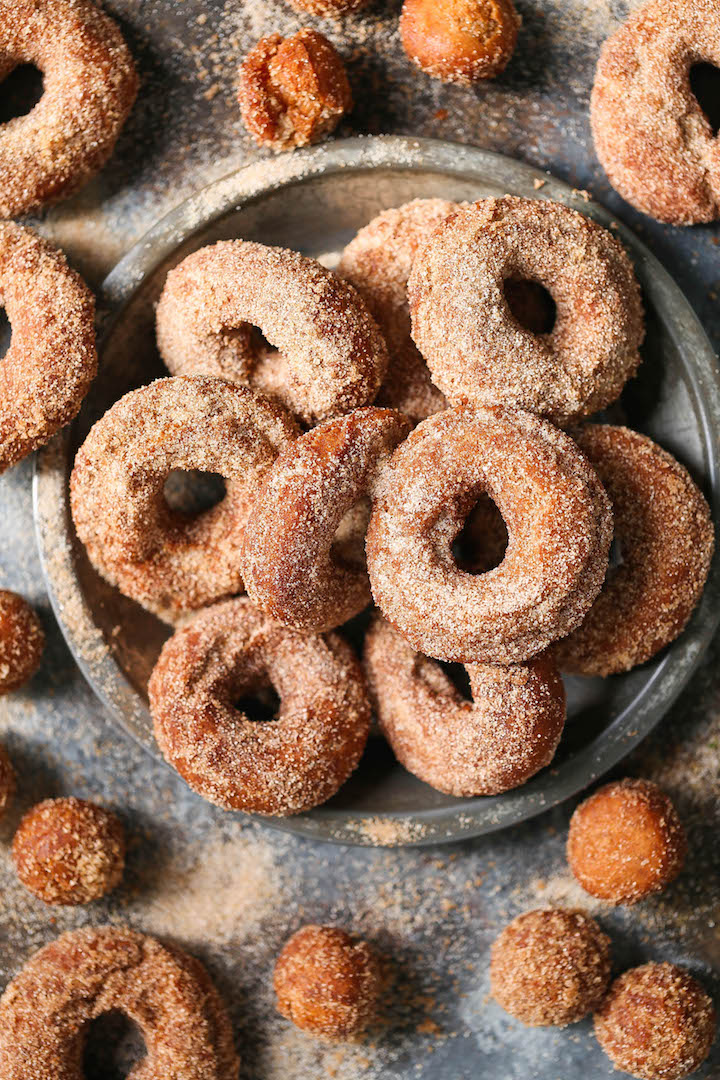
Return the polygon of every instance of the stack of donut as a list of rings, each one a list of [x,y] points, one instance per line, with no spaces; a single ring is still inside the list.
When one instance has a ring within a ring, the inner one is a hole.
[[[421,199],[378,215],[345,248],[336,275],[305,255],[237,239],[191,253],[169,273],[157,307],[157,341],[170,376],[128,394],[95,424],[77,456],[70,484],[75,527],[95,567],[106,579],[174,627],[150,679],[149,694],[159,748],[195,791],[223,807],[272,814],[297,814],[333,796],[361,758],[373,713],[400,762],[420,779],[454,796],[494,795],[522,784],[551,762],[563,732],[566,699],[560,672],[608,676],[645,662],[681,633],[701,595],[715,542],[708,506],[686,469],[644,435],[588,417],[614,403],[640,362],[644,317],[638,282],[620,242],[588,217],[555,202],[506,196],[463,205]],[[163,494],[167,475],[177,469],[221,473],[227,488],[221,503],[195,517],[171,509]],[[339,629],[375,601],[360,661]],[[273,687],[281,702],[270,723],[253,720],[247,698],[265,700]]]

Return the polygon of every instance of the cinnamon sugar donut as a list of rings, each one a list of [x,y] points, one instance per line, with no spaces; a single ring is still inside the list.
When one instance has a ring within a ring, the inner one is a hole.
[[[139,81],[131,57],[117,24],[90,0],[0,0],[0,80],[24,62],[32,64],[42,71],[44,93],[30,113],[12,119],[0,128],[0,217],[17,216],[72,194],[104,166],[135,100]]]
[[[442,393],[432,384],[427,366],[412,340],[407,292],[407,283],[418,248],[447,216],[458,208],[457,204],[439,198],[415,199],[399,207],[383,211],[362,228],[344,250],[337,272],[357,289],[384,334],[390,353],[390,365],[375,403],[401,410],[416,423],[446,407],[447,403]]]
[[[381,728],[399,761],[413,774],[440,791],[456,796],[494,795],[519,786],[552,761],[565,723],[565,695],[562,681],[553,661],[543,654],[525,664],[507,667],[483,664],[467,665],[472,701],[465,700],[438,663],[415,652],[385,620],[376,617],[365,638],[365,668],[371,696]]]
[[[494,77],[505,69],[515,49],[520,21],[512,0],[404,0],[399,25],[401,40],[406,53],[419,68],[431,76],[447,82],[469,85]]]
[[[580,624],[599,591],[606,571],[612,531],[611,505],[595,473],[571,439],[546,421],[515,409],[462,407],[451,408],[422,422],[396,452],[382,475],[366,538],[368,568],[373,595],[382,612],[416,650],[445,661],[511,664],[526,660]],[[509,540],[504,560],[490,572],[474,576],[459,570],[450,548],[481,493],[490,494],[506,523]]]
[[[36,953],[7,987],[0,1003],[0,1076],[9,1080],[80,1080],[83,1049],[89,1025],[99,1017],[117,1009],[140,1027],[148,1053],[131,1075],[140,1080],[237,1080],[239,1068],[230,1021],[219,995],[201,963],[176,947],[123,927],[105,926],[68,931]]]
[[[0,222],[0,307],[4,308],[12,328],[11,343],[0,363],[0,473],[46,442],[77,413],[97,370],[94,321],[94,298],[80,276],[70,268],[61,252],[29,229],[11,222]]]
[[[157,308],[157,336],[161,356],[172,373],[190,375],[216,375],[244,385],[251,383],[257,355],[252,343],[251,326],[257,326],[282,356],[287,393],[285,403],[305,423],[312,424],[370,403],[376,395],[387,367],[387,349],[380,331],[355,290],[316,261],[292,251],[241,240],[229,240],[203,248],[190,255],[169,273]]]
[[[652,0],[635,11],[605,43],[600,55],[591,100],[591,122],[596,151],[613,187],[637,209],[663,222],[680,225],[712,221],[720,217],[720,143],[691,88],[690,73],[694,63],[707,62],[720,67],[720,10],[715,0]]]
[[[337,627],[363,609],[372,600],[366,570],[353,559],[354,551],[345,552],[350,536],[339,550],[335,535],[346,514],[363,499],[371,497],[383,464],[410,429],[410,424],[399,412],[371,407],[328,421],[302,436],[281,453],[259,487],[245,532],[241,565],[245,587],[250,597],[266,614],[291,627],[318,632]]]
[[[24,597],[10,590],[0,589],[0,696],[20,688],[34,675],[40,666],[45,645],[45,636],[41,621],[35,611]]]
[[[296,814],[324,802],[337,791],[357,765],[368,737],[370,714],[362,673],[350,647],[337,635],[309,636],[285,629],[259,612],[246,597],[223,602],[197,614],[165,644],[148,685],[156,739],[165,758],[197,793],[220,807],[272,815]],[[235,704],[245,696],[256,694],[273,685],[281,700],[276,721],[255,723]]]
[[[425,358],[434,381],[452,403],[517,406],[562,423],[575,416],[587,415],[613,402],[640,362],[638,349],[644,337],[643,312],[639,288],[629,258],[615,238],[592,220],[558,203],[509,197],[485,200],[460,209],[437,228],[416,257],[408,285],[414,341]],[[556,305],[555,323],[548,334],[533,334],[514,317],[504,291],[504,282],[518,279],[539,282],[549,291]]]
[[[70,482],[72,516],[76,531],[97,571],[125,594],[168,621],[243,588],[238,562],[240,540],[254,486],[281,448],[298,434],[293,421],[277,404],[247,389],[216,378],[165,378],[126,394],[95,424],[77,454]],[[171,470],[199,470],[221,474],[226,483],[226,495],[219,504],[199,515],[189,516],[171,510],[163,495],[164,484]]]
[[[562,670],[586,676],[604,676],[628,670],[650,658],[681,634],[701,596],[710,567],[714,546],[714,528],[706,500],[684,467],[649,438],[626,428],[606,425],[588,425],[573,434],[580,447],[595,468],[611,500],[614,514],[614,533],[621,561],[610,568],[602,590],[580,627],[553,648]]]

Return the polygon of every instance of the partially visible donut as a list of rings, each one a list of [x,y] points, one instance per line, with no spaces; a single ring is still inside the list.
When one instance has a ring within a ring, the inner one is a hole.
[[[690,80],[692,66],[701,61],[720,66],[720,9],[715,0],[654,0],[641,6],[605,43],[600,55],[591,100],[591,122],[596,151],[613,187],[637,209],[663,222],[679,225],[713,221],[720,217],[720,142],[694,94]]]
[[[188,256],[169,273],[157,308],[157,337],[161,356],[171,373],[185,375],[217,375],[239,384],[251,385],[257,356],[250,331],[255,326],[281,354],[286,394],[284,402],[304,422],[310,425],[373,402],[387,369],[387,349],[382,335],[356,290],[314,260],[292,251],[241,240],[231,240],[204,247]]]
[[[566,715],[564,686],[554,663],[546,654],[521,665],[505,666],[474,664],[466,666],[473,700],[465,700],[438,663],[418,653],[383,619],[376,618],[365,637],[364,661],[370,693],[381,728],[399,761],[413,774],[440,791],[456,796],[494,795],[519,786],[551,762],[562,734]]]
[[[452,404],[501,405],[520,407],[560,423],[595,412],[615,400],[641,360],[638,350],[645,334],[640,290],[629,259],[617,239],[591,219],[559,203],[508,196],[498,199],[486,199],[458,210],[435,230],[416,256],[408,286],[414,341],[427,362],[433,380]],[[537,281],[549,291],[556,305],[555,322],[549,334],[533,334],[514,317],[504,289],[505,281]]]
[[[95,424],[77,454],[70,481],[72,515],[76,530],[96,570],[125,594],[168,621],[173,622],[181,615],[243,589],[238,561],[241,537],[255,485],[282,447],[298,434],[294,423],[279,405],[247,389],[216,378],[164,378],[125,395]],[[217,505],[193,518],[171,510],[164,497],[164,484],[171,470],[198,470],[220,474],[226,482],[226,497]]]
[[[0,696],[20,688],[33,676],[40,666],[45,645],[45,635],[39,616],[24,597],[10,590],[0,589]]]
[[[414,199],[399,207],[383,211],[362,228],[344,250],[337,271],[357,289],[383,332],[389,348],[390,358],[387,374],[376,400],[377,404],[399,409],[416,423],[446,407],[447,403],[442,393],[432,383],[426,363],[412,340],[407,289],[407,283],[418,248],[441,222],[457,208],[457,204],[441,198]]]
[[[372,593],[382,612],[416,650],[441,660],[508,664],[527,660],[579,625],[599,591],[606,572],[612,531],[611,505],[595,472],[570,438],[547,422],[516,409],[462,407],[450,408],[422,422],[398,449],[382,474],[365,542]],[[509,540],[504,560],[488,573],[472,575],[459,570],[451,548],[473,506],[483,492],[491,495],[506,523]]]
[[[105,926],[68,931],[35,954],[7,987],[0,1001],[0,1076],[9,1080],[79,1080],[84,1043],[89,1024],[104,1014],[117,1010],[137,1024],[145,1040],[146,1056],[130,1075],[139,1080],[237,1080],[239,1069],[230,1020],[219,995],[202,964],[176,947],[123,927]]]
[[[43,72],[43,97],[28,114],[11,119],[0,128],[0,217],[16,216],[71,195],[102,168],[112,152],[118,135],[134,103],[139,83],[132,58],[116,23],[90,0],[0,0],[0,77],[4,77],[20,64],[31,63]]]
[[[94,297],[79,275],[69,267],[62,252],[27,228],[11,222],[0,222],[0,307],[4,307],[12,329],[10,345],[0,364],[0,473],[49,441],[56,432],[76,415],[97,371],[94,320]],[[3,187],[0,179],[0,200]]]
[[[349,646],[338,635],[310,636],[285,629],[259,612],[246,597],[220,603],[197,614],[165,644],[148,685],[156,739],[165,758],[200,796],[224,808],[278,816],[298,813],[324,802],[335,793],[358,764],[369,731],[370,713],[362,672]],[[254,722],[235,705],[238,701],[273,685],[280,698],[279,712],[274,722]]]
[[[687,471],[672,456],[647,437],[623,427],[592,424],[575,431],[575,439],[596,470],[611,500],[614,516],[614,536],[621,562],[610,567],[603,588],[580,627],[554,647],[554,654],[563,671],[588,676],[605,676],[628,670],[648,660],[682,632],[700,598],[709,572],[715,541],[714,528],[707,502]]]
[[[290,627],[319,632],[337,627],[362,610],[372,600],[366,570],[346,551],[334,541],[345,516],[362,500],[371,497],[385,461],[411,428],[408,420],[396,411],[371,407],[321,424],[285,448],[259,487],[244,534],[241,568],[248,596],[267,614]],[[362,532],[357,546],[362,550]]]

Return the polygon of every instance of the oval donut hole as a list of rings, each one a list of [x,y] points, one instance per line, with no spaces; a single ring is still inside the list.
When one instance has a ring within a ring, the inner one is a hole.
[[[515,277],[510,277],[504,281],[504,295],[512,315],[523,328],[539,335],[551,333],[555,325],[557,314],[557,306],[549,290],[541,282]]]
[[[220,504],[225,498],[227,491],[225,480],[220,474],[198,470],[173,470],[166,479],[163,490],[165,501],[171,511],[184,517],[195,517]]]
[[[473,700],[470,678],[465,666],[459,663],[439,661],[436,661],[455,689],[462,698],[467,701]]]
[[[113,1009],[93,1020],[86,1029],[82,1069],[83,1080],[124,1080],[132,1074],[132,1070],[146,1057],[146,1044],[140,1028],[129,1016],[119,1009]]]
[[[363,497],[354,504],[344,515],[336,531],[331,547],[331,558],[337,564],[350,570],[366,571],[365,536],[371,513],[372,505],[369,497]]]
[[[265,723],[276,722],[279,718],[279,712],[281,704],[281,698],[272,684],[258,689],[253,693],[248,693],[232,702],[233,708],[247,720],[253,723]]]
[[[37,66],[31,63],[23,63],[15,67],[0,83],[0,124],[5,124],[16,118],[29,114],[38,103],[43,95],[44,91],[44,81],[43,74]]]
[[[483,493],[471,509],[462,528],[455,538],[452,545],[452,554],[459,569],[470,575],[484,574],[500,565],[504,558],[508,543],[507,527],[497,506],[489,496]]]
[[[720,130],[720,67],[708,62],[703,61],[692,65],[689,72],[689,79],[691,91],[712,128],[713,133],[716,137]]]

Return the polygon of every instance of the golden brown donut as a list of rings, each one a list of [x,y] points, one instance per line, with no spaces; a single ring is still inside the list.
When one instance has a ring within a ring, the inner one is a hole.
[[[612,530],[612,515],[608,499],[594,471],[569,437],[540,418],[514,409],[455,407],[424,420],[397,450],[381,477],[366,539],[367,563],[373,595],[382,612],[416,650],[441,660],[508,664],[528,660],[580,623],[597,595],[605,575]],[[451,548],[474,504],[483,492],[492,497],[507,525],[509,541],[504,560],[490,572],[473,576],[459,569]]]
[[[0,818],[2,818],[11,802],[16,789],[16,779],[14,770],[8,754],[4,746],[0,743]]]
[[[371,499],[383,467],[398,443],[409,433],[410,425],[403,415],[393,410],[370,407],[323,423],[285,448],[259,485],[244,535],[241,563],[243,578],[248,595],[267,615],[292,628],[321,632],[339,626],[362,610],[372,600],[365,565],[358,564],[356,551],[337,542],[337,530],[361,500]],[[368,517],[357,526],[360,553]]]
[[[137,1024],[145,1040],[147,1055],[127,1080],[238,1080],[239,1068],[230,1021],[220,997],[201,963],[178,948],[123,927],[103,926],[66,932],[34,955],[6,989],[0,1001],[0,1075],[7,1080],[80,1080],[83,1048],[88,1026],[101,1015],[117,1010]]]
[[[489,198],[459,209],[434,231],[416,256],[408,285],[414,342],[426,360],[433,380],[452,404],[503,405],[520,407],[560,423],[593,413],[615,400],[641,360],[638,350],[645,333],[640,289],[627,254],[612,234],[587,217],[559,203],[507,196],[499,199]],[[534,334],[514,317],[504,290],[505,281],[537,281],[549,291],[556,305],[555,323],[548,334]]]
[[[218,378],[164,378],[125,395],[95,424],[77,454],[70,482],[72,515],[77,533],[97,571],[124,593],[169,622],[212,601],[243,590],[238,558],[241,538],[256,483],[283,446],[297,435],[297,427],[281,407],[263,396]],[[193,518],[170,510],[162,490],[171,470],[198,470],[220,474],[226,482],[226,495],[219,504]]]
[[[589,424],[572,434],[598,473],[613,506],[615,540],[620,552],[621,563],[610,567],[603,589],[580,627],[553,648],[561,670],[588,676],[605,676],[624,671],[648,660],[682,632],[701,596],[708,575],[715,544],[714,528],[707,502],[687,471],[669,454],[647,437],[623,427]]]
[[[43,96],[29,113],[3,124],[0,133],[0,217],[17,216],[70,195],[101,169],[112,152],[118,135],[134,103],[139,81],[131,57],[117,24],[91,0],[0,0],[0,78],[4,78],[16,67],[27,62],[38,67],[43,75]]]
[[[287,815],[301,812],[330,799],[356,767],[366,742],[371,714],[361,671],[349,646],[337,635],[308,636],[283,628],[259,612],[247,598],[240,598],[215,605],[195,615],[165,644],[150,680],[149,694],[156,739],[165,758],[198,794],[225,809],[237,809],[264,814]],[[282,701],[275,722],[255,723],[236,707],[237,701],[273,685]]]
[[[469,85],[498,75],[505,69],[515,48],[520,20],[511,0],[404,0],[400,21],[400,33],[403,46],[410,59],[427,74],[447,82]]]
[[[592,130],[597,154],[614,188],[639,210],[663,222],[679,225],[713,221],[720,216],[720,143],[693,92],[690,81],[690,69],[701,60],[720,67],[720,10],[715,0],[650,0],[632,13],[625,23],[605,42],[599,58],[591,100]]]
[[[417,250],[439,224],[457,208],[457,204],[439,198],[415,199],[399,207],[383,211],[362,228],[343,251],[337,272],[357,289],[384,334],[390,353],[388,371],[375,403],[400,410],[416,423],[446,407],[447,403],[442,393],[432,384],[427,366],[412,339],[407,284]]]
[[[373,402],[387,369],[387,349],[380,331],[355,290],[316,261],[292,251],[241,240],[229,240],[205,247],[189,255],[169,273],[157,308],[157,336],[161,356],[171,372],[184,375],[216,375],[244,385],[252,383],[258,353],[251,342],[250,327],[255,325],[280,352],[284,368],[285,404],[306,424],[313,424]]]
[[[626,779],[604,785],[576,808],[570,823],[567,845],[567,857],[572,872],[583,888],[592,895],[615,904],[632,904],[664,889],[681,871],[687,851],[685,832],[672,801],[656,784],[646,780]]]
[[[519,786],[551,762],[563,731],[566,715],[564,686],[553,661],[545,655],[523,664],[508,667],[483,664],[466,665],[473,700],[465,700],[438,663],[415,652],[385,620],[376,616],[366,636],[364,651],[365,669],[374,710],[382,730],[400,763],[416,776],[438,790],[454,796],[494,795]]]
[[[95,309],[94,297],[79,275],[69,267],[62,252],[27,228],[11,222],[0,222],[0,307],[4,307],[12,329],[10,345],[0,364],[0,473],[49,441],[54,434],[76,415],[97,371],[94,319]]]
[[[45,636],[39,618],[33,609],[22,596],[9,590],[0,590],[0,696],[21,687],[33,676],[40,666],[45,643]]]

